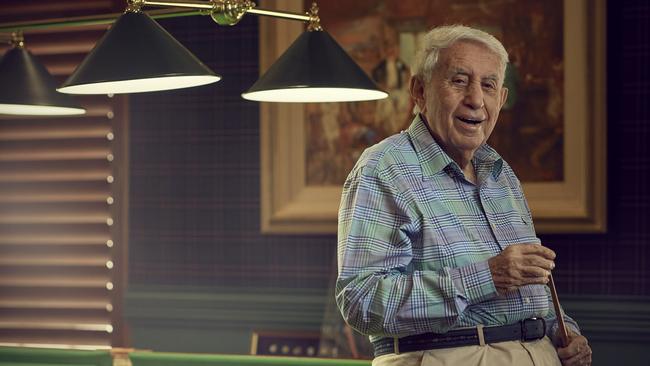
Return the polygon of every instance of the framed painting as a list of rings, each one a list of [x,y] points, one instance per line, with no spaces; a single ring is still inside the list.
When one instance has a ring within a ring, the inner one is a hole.
[[[522,182],[539,233],[580,232],[601,232],[606,230],[606,189],[605,0],[508,1],[504,0],[440,0],[424,2],[413,0],[367,0],[359,1],[333,0],[321,2],[320,16],[324,27],[351,56],[390,96],[386,100],[354,103],[286,104],[261,103],[260,107],[261,159],[261,226],[264,233],[335,233],[342,184],[361,152],[367,147],[407,127],[412,119],[412,105],[408,94],[409,66],[419,40],[427,30],[437,25],[460,23],[489,31],[503,42],[511,57],[505,81],[510,95],[489,142],[513,168]],[[305,28],[300,22],[262,18],[260,22],[260,71],[264,72]],[[310,5],[308,1],[277,0],[264,2],[265,7],[302,13]]]

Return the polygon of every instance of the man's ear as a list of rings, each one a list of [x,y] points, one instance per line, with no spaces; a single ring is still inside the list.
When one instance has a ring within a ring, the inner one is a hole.
[[[499,107],[499,111],[501,109],[507,100],[508,94],[508,88],[504,87],[503,87],[501,91],[501,102]]]
[[[421,112],[424,112],[425,108],[425,104],[424,85],[422,81],[418,77],[412,76],[410,80],[410,85],[409,87],[411,99],[413,100],[414,104],[418,106]]]

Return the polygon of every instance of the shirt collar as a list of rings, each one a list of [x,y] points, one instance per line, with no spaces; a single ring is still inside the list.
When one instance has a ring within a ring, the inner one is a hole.
[[[476,170],[485,170],[490,172],[494,180],[497,180],[502,170],[503,166],[503,160],[501,156],[491,147],[484,142],[474,154],[473,162]]]
[[[411,139],[423,173],[424,178],[429,178],[437,174],[451,164],[457,165],[444,151],[432,136],[422,116],[419,113],[414,119],[407,131]],[[482,144],[475,153],[473,161],[477,170],[479,166],[487,168],[491,172],[494,179],[497,179],[502,170],[503,160],[497,152],[487,144]]]

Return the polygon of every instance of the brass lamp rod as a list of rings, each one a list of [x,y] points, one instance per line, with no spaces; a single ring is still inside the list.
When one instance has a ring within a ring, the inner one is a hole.
[[[4,23],[0,24],[0,33],[9,33],[21,30],[25,31],[30,30],[44,29],[77,26],[86,26],[112,24],[122,13],[110,13],[108,14],[50,19],[41,21],[28,21],[8,23]],[[202,13],[198,10],[190,11],[183,9],[162,9],[145,12],[154,19],[161,19],[175,17],[200,15]]]
[[[280,18],[297,20],[304,21],[310,21],[310,16],[308,15],[296,13],[286,12],[280,12],[272,10],[268,10],[259,8],[254,8],[247,11],[249,13],[258,15],[275,17]]]
[[[320,30],[320,20],[318,16],[318,8],[314,2],[310,11],[304,14],[257,8],[255,2],[248,0],[213,0],[205,1],[171,0],[164,1],[148,0],[127,0],[129,6],[161,6],[174,8],[149,11],[145,13],[156,19],[198,15],[211,15],[216,22],[222,25],[234,25],[246,13],[309,22],[309,30]],[[7,33],[19,30],[23,31],[48,28],[111,24],[124,13],[112,13],[108,14],[52,19],[40,21],[29,21],[0,24],[0,33]],[[191,12],[184,9],[192,9]]]
[[[169,1],[154,1],[144,0],[140,3],[144,5],[161,6],[167,6],[187,8],[198,9],[204,9],[209,10],[214,8],[214,4],[212,2],[192,1],[171,0]]]
[[[235,7],[239,7],[247,13],[265,16],[303,21],[308,22],[311,18],[309,14],[305,14],[257,8],[254,2],[250,1],[233,1],[223,0],[201,1],[173,0],[162,1],[152,0],[139,0],[143,5],[158,6],[164,6],[183,7],[195,9],[214,10],[221,8]]]

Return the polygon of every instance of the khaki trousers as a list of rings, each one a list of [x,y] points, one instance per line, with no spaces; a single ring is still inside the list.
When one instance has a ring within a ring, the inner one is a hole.
[[[539,340],[530,342],[511,341],[489,344],[482,346],[469,346],[410,352],[399,354],[388,354],[377,357],[372,361],[372,366],[413,366],[417,365],[426,366],[546,366],[561,366],[556,350],[549,338],[545,337]]]

